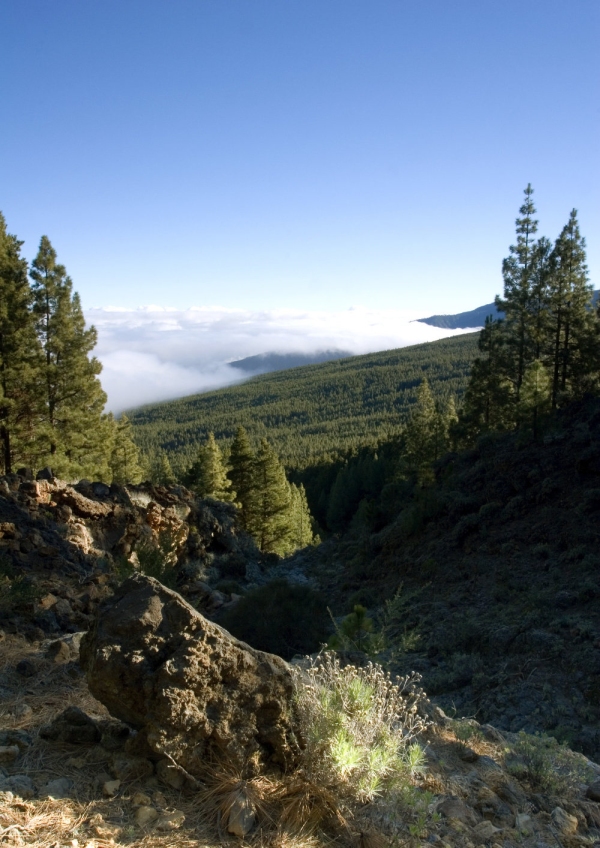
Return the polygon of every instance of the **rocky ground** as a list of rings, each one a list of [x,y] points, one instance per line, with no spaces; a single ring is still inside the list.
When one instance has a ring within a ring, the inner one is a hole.
[[[0,748],[0,844],[40,846],[46,848],[107,848],[111,846],[182,846],[214,846],[231,843],[298,848],[330,844],[368,846],[433,844],[469,848],[479,845],[534,848],[584,846],[600,843],[600,768],[568,750],[549,750],[531,758],[518,737],[472,721],[455,722],[434,711],[435,722],[421,741],[426,747],[427,768],[415,781],[416,797],[403,813],[403,823],[392,837],[386,825],[385,805],[379,805],[376,816],[368,816],[365,809],[357,809],[347,827],[311,836],[284,832],[275,822],[259,818],[243,839],[228,832],[227,823],[220,820],[202,785],[190,785],[179,773],[131,752],[129,730],[113,718],[90,694],[77,660],[44,641],[37,643],[6,635],[0,644],[0,685],[2,694]],[[424,809],[418,805],[418,792],[426,802]]]
[[[19,473],[0,478],[0,624],[4,630],[37,640],[51,635],[86,630],[99,603],[113,592],[125,575],[140,566],[138,555],[147,554],[149,571],[174,584],[203,611],[211,613],[234,601],[231,591],[219,591],[219,584],[239,581],[247,586],[266,580],[265,569],[268,563],[249,536],[239,529],[234,507],[213,500],[200,501],[184,487],[123,486],[84,481],[71,485],[48,474],[37,480],[24,468]]]
[[[533,444],[513,436],[483,442],[471,454],[448,458],[438,467],[438,485],[410,504],[375,534],[359,530],[283,561],[262,555],[238,526],[232,506],[197,499],[183,487],[112,486],[84,481],[71,485],[43,473],[37,481],[25,469],[0,481],[0,843],[79,848],[102,848],[109,845],[217,845],[232,841],[296,848],[328,843],[367,846],[426,843],[469,848],[478,845],[538,847],[600,844],[600,751],[600,594],[597,520],[600,509],[600,406],[590,402],[570,411],[542,442]],[[239,602],[239,595],[276,577],[321,588],[337,617],[363,602],[389,639],[382,658],[399,674],[416,667],[423,675],[426,689],[451,718],[431,707],[434,723],[423,738],[428,768],[414,779],[416,795],[402,806],[399,826],[388,824],[399,811],[355,809],[347,826],[311,836],[286,833],[266,806],[242,839],[217,815],[209,779],[184,779],[156,759],[131,748],[130,730],[93,698],[79,663],[79,642],[127,576],[141,567],[177,589],[194,608],[213,619]],[[554,742],[553,737],[584,753],[580,754]]]

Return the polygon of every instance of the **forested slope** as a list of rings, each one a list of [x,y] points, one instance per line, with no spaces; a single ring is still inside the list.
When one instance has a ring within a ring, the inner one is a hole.
[[[445,398],[453,394],[459,400],[465,390],[472,361],[477,351],[477,332],[429,343],[261,375],[239,385],[159,404],[151,405],[129,412],[135,439],[144,452],[151,454],[163,449],[176,466],[185,467],[193,460],[199,443],[212,431],[218,440],[231,440],[238,425],[245,427],[253,444],[266,435],[287,467],[304,467],[315,457],[336,456],[352,448],[375,443],[398,432],[416,395],[416,389],[426,376],[436,397]]]

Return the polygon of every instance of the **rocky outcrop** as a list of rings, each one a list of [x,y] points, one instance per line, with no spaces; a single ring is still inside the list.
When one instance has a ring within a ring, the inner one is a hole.
[[[101,605],[92,628],[82,640],[80,661],[86,673],[90,692],[108,708],[113,716],[129,724],[143,734],[154,754],[166,756],[192,776],[200,775],[211,758],[227,759],[241,767],[251,762],[271,763],[286,769],[294,763],[298,750],[294,716],[292,675],[287,664],[278,657],[258,651],[237,640],[217,625],[207,620],[177,594],[151,578],[136,575],[123,583],[114,595]]]
[[[181,592],[208,615],[233,601],[229,594],[219,593],[206,581],[246,580],[246,573],[262,572],[256,561],[261,557],[251,537],[240,528],[235,506],[199,498],[182,486],[161,487],[148,484],[122,486],[84,480],[72,485],[53,477],[48,468],[35,481],[31,472],[22,468],[19,473],[0,477],[0,616],[3,628],[38,640],[49,634],[87,630],[99,602],[112,593],[121,575],[129,568],[141,567],[139,555],[156,549],[168,568],[173,568],[168,584],[176,583]]]

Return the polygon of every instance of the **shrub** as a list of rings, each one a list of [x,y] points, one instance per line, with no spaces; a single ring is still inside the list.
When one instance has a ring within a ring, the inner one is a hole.
[[[347,844],[350,834],[349,819],[354,831],[372,823],[374,816],[390,837],[407,823],[411,836],[421,838],[427,835],[426,824],[437,815],[429,812],[433,796],[416,785],[414,778],[424,770],[424,754],[415,737],[427,724],[418,711],[424,696],[416,674],[393,683],[380,667],[369,664],[366,668],[342,667],[335,655],[326,653],[313,660],[309,658],[293,667],[295,690],[295,709],[303,744],[296,768],[283,774],[261,773],[257,758],[252,758],[244,769],[223,763],[205,764],[204,789],[201,798],[220,824],[231,822],[234,810],[246,809],[261,827],[261,844],[317,846],[324,844]],[[266,832],[274,828],[273,841],[264,838]]]
[[[11,612],[34,602],[40,593],[26,576],[17,573],[14,567],[6,557],[0,557],[0,610],[4,612]]]
[[[219,623],[234,635],[257,649],[280,655],[285,659],[290,659],[297,654],[306,654],[318,650],[327,638],[330,624],[325,601],[319,592],[309,586],[288,583],[284,580],[276,580],[250,591],[230,610],[223,615]]]
[[[219,591],[229,595],[233,594],[242,595],[244,594],[245,590],[237,581],[229,579],[222,579],[217,582],[214,588]]]
[[[554,737],[542,735],[530,735],[520,730],[517,740],[507,758],[507,771],[519,778],[525,778],[534,786],[548,792],[559,795],[571,794],[576,791],[581,783],[589,782],[593,777],[593,771],[586,764],[585,758],[563,746]]]
[[[150,538],[141,539],[135,550],[137,558],[137,565],[124,557],[119,558],[114,565],[115,573],[119,579],[123,580],[137,572],[156,579],[168,588],[175,588],[176,582],[176,550],[177,542],[169,531],[165,531],[160,534],[157,542]]]
[[[377,795],[403,789],[424,765],[423,753],[415,738],[426,726],[427,722],[419,713],[419,705],[425,697],[418,685],[420,677],[414,674],[393,682],[380,666],[370,663],[365,668],[343,667],[333,653],[325,653],[296,671],[296,702],[304,743],[302,768],[309,782],[325,788],[339,797],[360,802],[372,801]]]
[[[372,656],[380,652],[384,645],[383,634],[374,632],[373,620],[367,616],[367,608],[357,603],[350,614],[344,617],[339,625],[335,625],[336,631],[329,639],[328,646],[334,650],[350,650],[361,651]]]
[[[459,545],[469,534],[478,530],[481,522],[481,516],[477,513],[472,513],[461,518],[454,527],[451,534],[451,538]]]

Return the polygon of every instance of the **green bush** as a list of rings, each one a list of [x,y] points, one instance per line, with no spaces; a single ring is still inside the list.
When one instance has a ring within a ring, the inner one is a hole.
[[[553,737],[539,734],[532,736],[520,730],[516,744],[508,752],[506,765],[509,772],[519,778],[528,780],[533,786],[547,792],[559,795],[567,795],[575,793],[581,783],[589,782],[594,776],[592,769],[586,765],[585,758],[562,745]]]
[[[335,654],[325,653],[296,670],[296,704],[304,741],[302,769],[311,782],[326,787],[337,795],[361,802],[371,801],[382,793],[401,792],[415,774],[424,768],[424,755],[415,738],[427,725],[417,709],[425,694],[418,686],[419,675],[412,675],[394,683],[379,665],[369,663],[366,668],[342,667]]]
[[[229,595],[233,594],[244,595],[245,590],[237,581],[229,579],[222,579],[217,582],[214,588],[217,590]]]
[[[40,593],[27,577],[21,574],[18,574],[14,567],[6,557],[0,557],[0,611],[5,612],[11,612],[24,607],[34,602]]]
[[[175,588],[176,584],[176,541],[169,532],[162,532],[156,542],[153,538],[145,538],[138,542],[135,551],[137,558],[137,564],[122,556],[115,562],[114,571],[119,580],[126,579],[136,572],[156,579],[168,588]]]
[[[334,634],[329,638],[328,647],[334,650],[361,651],[372,656],[382,651],[384,645],[383,634],[375,632],[373,620],[367,616],[367,608],[357,603],[350,614],[344,617],[339,625],[335,625],[336,629]]]
[[[316,651],[327,639],[330,623],[325,601],[319,592],[306,585],[291,584],[284,580],[276,580],[250,591],[230,610],[228,610],[218,622],[234,635],[257,649],[277,654],[285,659],[290,659],[297,654],[307,654]]]

